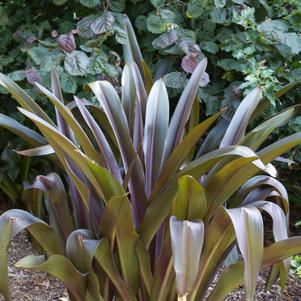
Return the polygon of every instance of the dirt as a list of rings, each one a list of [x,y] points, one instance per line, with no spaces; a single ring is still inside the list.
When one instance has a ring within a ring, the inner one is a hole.
[[[32,270],[28,270],[17,268],[14,265],[18,260],[28,255],[38,255],[33,246],[26,232],[22,232],[11,241],[9,249],[9,282],[13,301],[67,301],[69,300],[67,291],[63,283],[43,272]],[[265,291],[265,280],[267,276],[267,271],[263,271],[258,278],[256,290],[256,295],[254,300],[259,301],[301,301],[301,281],[289,274],[286,288],[283,296],[281,299],[280,286],[277,284],[273,285],[269,291]],[[225,299],[225,301],[246,300],[243,284]],[[300,219],[300,207],[296,208],[292,205],[291,214],[295,216],[290,220],[295,221]],[[291,235],[300,235],[300,228],[296,228],[292,222],[291,224]],[[5,299],[0,295],[0,301]]]
[[[68,295],[67,291],[62,283],[56,279],[43,272],[25,269],[16,268],[14,265],[18,260],[28,255],[38,255],[31,243],[26,232],[22,232],[11,241],[9,249],[9,282],[13,301],[68,301]],[[2,301],[5,299],[0,295],[0,300]]]

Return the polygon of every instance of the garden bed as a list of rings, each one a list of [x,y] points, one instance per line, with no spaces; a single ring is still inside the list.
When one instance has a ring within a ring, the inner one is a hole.
[[[61,282],[43,272],[15,268],[13,264],[26,255],[37,254],[32,245],[26,233],[27,232],[22,232],[11,242],[9,250],[9,278],[13,299],[13,301],[63,301],[68,300],[67,290]],[[291,301],[299,301],[301,298],[301,282],[295,277],[289,275],[285,294],[283,300],[281,298],[279,285],[273,285],[270,291],[266,292],[264,289],[264,280],[267,275],[267,271],[263,271],[258,280],[256,291],[256,301],[267,301],[269,300],[274,301],[282,300]],[[238,289],[233,292],[230,296],[225,299],[226,301],[245,300],[243,284]],[[0,296],[1,301],[5,299]]]

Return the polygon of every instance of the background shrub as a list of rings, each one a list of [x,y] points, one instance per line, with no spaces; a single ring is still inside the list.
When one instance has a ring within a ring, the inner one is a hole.
[[[30,1],[21,0],[12,2],[6,1],[0,4],[0,29],[2,38],[0,42],[0,70],[18,83],[30,93],[49,114],[53,114],[44,97],[32,85],[36,80],[50,89],[50,68],[55,68],[60,78],[62,89],[66,96],[67,102],[72,93],[93,101],[93,96],[86,87],[86,83],[99,79],[107,79],[116,86],[119,82],[123,63],[120,57],[125,39],[125,33],[121,25],[122,14],[126,13],[134,24],[145,59],[152,71],[157,70],[155,77],[163,76],[175,106],[178,95],[196,64],[205,56],[209,59],[208,74],[203,79],[202,86],[206,86],[198,92],[203,114],[208,116],[214,113],[222,106],[229,105],[235,108],[246,93],[259,84],[263,88],[269,114],[297,103],[300,90],[297,86],[278,100],[276,93],[283,85],[300,80],[301,66],[300,60],[301,44],[300,30],[301,10],[300,1],[243,1],[239,0],[231,1],[220,0],[208,1],[168,1],[160,0],[140,1],[112,0],[108,1],[94,0],[76,0]],[[23,165],[29,164],[13,153],[12,149],[22,147],[21,142],[8,135],[6,131],[1,130],[2,173],[0,180],[12,182],[22,182],[24,172]],[[16,111],[2,88],[0,111],[23,122],[23,118]],[[276,132],[276,136],[283,136],[301,129],[301,121],[298,117],[293,119],[285,130]],[[296,150],[292,153],[295,160],[300,160],[300,152]]]

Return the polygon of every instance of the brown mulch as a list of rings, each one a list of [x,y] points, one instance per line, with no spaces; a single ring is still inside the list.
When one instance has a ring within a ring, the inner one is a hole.
[[[63,284],[55,278],[50,276],[46,273],[39,271],[18,268],[14,267],[15,262],[28,255],[38,255],[31,243],[26,232],[22,232],[11,241],[9,249],[9,282],[13,301],[67,301],[68,294]],[[2,301],[5,299],[0,295],[0,300]]]
[[[22,232],[11,241],[9,249],[9,279],[12,296],[12,301],[65,301],[69,300],[67,291],[64,285],[58,280],[50,276],[43,272],[32,270],[27,270],[14,267],[14,264],[20,259],[28,255],[38,255],[31,242],[26,232]],[[301,301],[301,282],[295,277],[291,275],[288,276],[287,286],[283,297],[281,299],[280,288],[278,284],[273,285],[269,291],[265,291],[265,280],[267,276],[267,271],[263,271],[260,276],[257,282],[255,301]],[[241,301],[246,300],[243,285],[242,285],[224,300],[226,301]],[[299,219],[301,212],[300,207],[296,208],[292,205],[291,215],[293,215],[292,221],[295,221]],[[291,235],[300,235],[300,229],[295,228],[292,222],[291,227]],[[0,295],[0,301],[5,299]]]

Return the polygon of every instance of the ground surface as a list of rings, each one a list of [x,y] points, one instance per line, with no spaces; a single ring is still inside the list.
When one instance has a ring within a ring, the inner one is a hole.
[[[9,249],[9,278],[13,301],[67,301],[68,297],[67,290],[61,282],[43,272],[15,268],[14,265],[18,260],[28,255],[36,255],[37,253],[34,249],[32,244],[27,236],[26,232],[22,232],[12,240]],[[267,270],[260,274],[257,284],[255,301],[301,301],[301,282],[296,278],[289,275],[286,289],[284,297],[281,300],[280,289],[279,285],[273,285],[270,291],[266,292],[264,288],[265,279],[267,275]],[[225,299],[226,301],[245,300],[245,296],[243,286],[241,286]],[[291,211],[291,220],[296,221],[300,219],[301,208],[292,206]],[[294,227],[294,223],[292,222],[290,227],[291,231],[291,235],[301,235],[300,230]],[[5,208],[2,207],[0,201],[0,212]],[[4,300],[0,294],[0,301]]]

